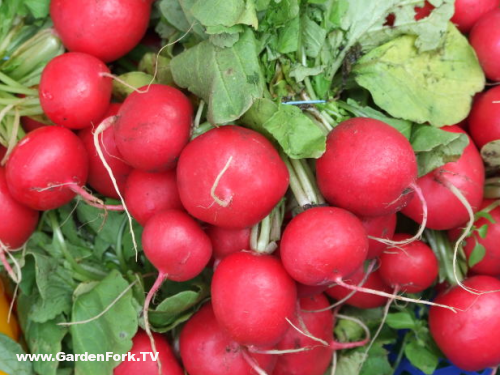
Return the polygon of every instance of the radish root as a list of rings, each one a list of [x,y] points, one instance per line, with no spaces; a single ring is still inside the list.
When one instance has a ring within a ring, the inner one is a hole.
[[[334,351],[337,350],[350,349],[366,345],[370,340],[370,332],[366,324],[359,319],[349,316],[341,314],[335,314],[336,317],[342,319],[351,321],[356,323],[362,327],[365,332],[366,336],[364,340],[353,342],[345,343],[341,343],[334,341],[330,346]]]
[[[218,204],[223,207],[228,207],[231,202],[234,196],[230,196],[228,200],[223,200],[218,197],[215,192],[216,189],[222,177],[229,167],[233,159],[233,156],[230,156],[226,164],[219,174],[217,176],[213,185],[211,189],[211,196],[217,204]]]
[[[249,366],[259,375],[268,375],[267,372],[262,369],[252,357],[248,354],[244,348],[243,347],[241,352],[243,357]]]
[[[5,254],[7,254],[10,258],[15,260],[10,253],[8,247],[4,245],[4,244],[0,242],[0,260],[11,279],[17,284],[21,281],[21,274],[19,266],[16,261],[15,265],[18,270],[18,274],[16,274],[9,263]]]

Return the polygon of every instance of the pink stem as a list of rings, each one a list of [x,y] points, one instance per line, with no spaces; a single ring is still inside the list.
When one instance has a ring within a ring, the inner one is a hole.
[[[111,211],[124,211],[124,205],[105,205],[102,201],[86,191],[85,189],[75,183],[67,185],[71,190],[82,197],[87,204],[94,207],[103,209]]]
[[[365,338],[364,340],[353,342],[345,343],[335,342],[337,341],[332,342],[330,346],[333,350],[337,350],[350,349],[366,345],[370,340],[370,338]]]
[[[0,248],[0,260],[2,263],[5,269],[14,282],[18,283],[18,279],[17,276],[8,262],[8,261],[5,255],[5,251],[8,251],[3,249],[3,248],[4,247]]]

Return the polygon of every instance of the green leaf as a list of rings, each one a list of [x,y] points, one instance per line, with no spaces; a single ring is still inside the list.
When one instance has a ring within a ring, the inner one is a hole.
[[[480,211],[476,213],[475,212],[474,218],[475,216],[475,221],[476,221],[481,218],[483,218],[489,221],[490,223],[495,224],[496,222],[496,221],[490,213],[484,211]]]
[[[29,375],[33,374],[32,364],[28,361],[18,361],[16,354],[26,354],[20,345],[4,334],[0,333],[0,370],[9,375]]]
[[[306,77],[319,75],[320,74],[324,71],[325,67],[321,65],[309,68],[304,66],[300,64],[295,64],[291,69],[289,75],[290,77],[294,77],[297,82],[302,82]]]
[[[412,315],[408,312],[399,312],[397,313],[390,313],[387,317],[386,322],[391,328],[398,329],[416,329],[416,323]]]
[[[413,132],[410,140],[417,157],[419,176],[422,176],[449,162],[453,162],[458,160],[469,143],[469,138],[466,134],[449,132],[426,125],[420,125],[416,124],[413,128]]]
[[[133,87],[137,89],[150,84],[151,83],[156,83],[152,76],[146,73],[137,71],[127,72],[117,77],[121,80],[125,82],[129,85],[126,85],[117,80],[113,80],[113,95],[117,100],[122,101],[129,95],[135,91],[131,88]]]
[[[477,242],[470,256],[468,262],[469,267],[472,267],[482,261],[486,253],[486,249],[485,248],[482,244],[478,243]]]
[[[487,236],[489,224],[485,224],[480,227],[476,229],[477,233],[478,233],[479,237],[484,239]]]
[[[487,172],[491,174],[500,171],[500,140],[495,140],[484,145],[481,150],[481,155],[485,164]]]
[[[422,371],[426,374],[433,374],[437,367],[439,362],[439,358],[424,345],[419,343],[416,339],[410,339],[410,341],[405,345],[404,352],[410,363]]]
[[[264,82],[257,56],[257,49],[253,32],[247,29],[236,43],[230,48],[220,48],[207,41],[202,42],[178,55],[171,60],[171,67],[174,79],[179,86],[187,89],[203,99],[208,103],[208,111],[207,118],[213,124],[226,123],[237,119],[250,108],[254,101],[263,95]]]
[[[305,54],[309,57],[315,58],[317,57],[324,42],[326,37],[327,32],[320,26],[312,20],[306,14],[301,17],[301,26],[302,31],[301,35],[302,39],[301,41],[303,48],[304,46]]]
[[[24,0],[24,2],[25,6],[29,9],[30,13],[36,18],[44,18],[48,16],[49,14],[49,10],[50,0]]]
[[[380,375],[393,375],[393,370],[388,359],[388,352],[383,346],[382,342],[377,341],[370,349],[368,353],[368,357],[364,363],[360,373],[360,375],[371,375],[375,374]],[[366,349],[363,347],[357,350],[364,352]]]
[[[134,306],[132,293],[129,289],[109,310],[97,319],[83,324],[72,325],[70,329],[75,354],[79,353],[100,354],[111,352],[118,354],[126,354],[132,346],[132,340],[138,328],[137,312]],[[88,320],[102,313],[130,284],[116,271],[111,271],[107,277],[100,282],[93,284],[93,288],[84,292],[80,292],[76,297],[73,305],[72,318],[73,322]],[[108,375],[112,370],[119,362],[84,362],[80,361],[75,363],[76,374]]]
[[[227,0],[223,2],[219,0],[195,0],[189,10],[192,15],[204,26],[218,26],[220,25],[228,27],[239,24],[244,24],[249,25],[256,29],[258,25],[258,20],[255,8],[254,0]]]
[[[472,97],[484,88],[485,78],[476,56],[468,41],[454,26],[450,24],[443,47],[431,52],[419,53],[414,46],[415,36],[403,36],[393,40],[371,51],[360,59],[353,69],[356,83],[370,91],[376,104],[392,116],[420,123],[428,122],[435,126],[455,124],[467,117],[471,107]]]
[[[284,54],[289,53],[293,53],[298,51],[299,47],[301,26],[299,17],[295,17],[287,24],[282,28],[278,30],[277,51]]]

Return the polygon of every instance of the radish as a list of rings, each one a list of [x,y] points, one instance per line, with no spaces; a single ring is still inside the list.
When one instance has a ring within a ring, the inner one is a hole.
[[[364,217],[360,219],[369,237],[382,238],[388,240],[392,240],[396,228],[397,216],[395,213],[390,215],[375,217]],[[369,246],[367,259],[373,259],[379,256],[383,252],[387,245],[372,238],[369,238]]]
[[[314,347],[314,349],[300,352],[283,354],[278,357],[277,365],[271,375],[323,375],[326,371],[331,361],[334,346],[333,339],[334,316],[330,309],[320,312],[306,312],[309,310],[319,310],[328,307],[329,303],[326,297],[322,293],[312,297],[300,299],[299,306],[303,311],[298,311],[291,322],[297,327],[306,327],[309,334],[332,345],[330,346],[322,346],[315,340],[299,332],[291,326],[284,337],[277,345],[277,349],[283,351],[303,348]],[[300,314],[301,324],[297,314]]]
[[[415,241],[411,243],[388,248],[380,257],[380,264],[379,273],[384,283],[392,287],[407,293],[418,293],[428,288],[436,281],[439,271],[439,265],[438,260],[431,248],[421,241]],[[396,234],[393,240],[399,241],[412,237],[407,234]]]
[[[48,124],[43,123],[31,117],[25,116],[21,117],[21,122],[23,130],[27,133],[31,131],[35,130],[41,127],[48,126]]]
[[[212,242],[214,257],[218,259],[222,259],[228,255],[242,250],[249,249],[251,229],[250,228],[236,229],[232,229],[222,228],[211,225],[207,227],[206,232]]]
[[[151,359],[152,346],[147,334],[142,330],[137,332],[132,341],[133,345],[129,353],[134,356],[135,361],[126,360],[120,363],[113,371],[113,375],[130,375],[134,374],[149,375],[159,375],[157,362]],[[161,375],[184,375],[184,371],[178,363],[170,346],[165,337],[159,334],[153,334],[155,343],[158,350],[158,360],[161,361],[162,367]]]
[[[480,150],[485,144],[496,140],[500,140],[500,107],[498,103],[500,100],[500,86],[496,86],[476,96],[468,119],[470,134],[476,145]]]
[[[451,20],[464,35],[469,32],[475,24],[482,16],[500,6],[500,0],[455,0],[454,9],[455,7],[454,13]]]
[[[467,371],[478,371],[488,367],[495,367],[500,365],[500,342],[497,337],[500,330],[500,317],[498,313],[500,309],[500,280],[489,276],[473,276],[463,283],[468,288],[486,293],[480,295],[472,294],[458,286],[438,296],[435,301],[439,303],[453,306],[460,310],[456,314],[447,310],[431,306],[429,313],[429,323],[430,331],[439,348],[453,364]]]
[[[223,330],[217,321],[215,317],[211,303],[207,303],[194,315],[189,320],[183,328],[180,335],[180,353],[184,367],[190,375],[252,375],[256,374],[251,364],[257,364],[259,368],[270,374],[272,371],[276,362],[277,356],[257,354],[248,354],[246,349],[231,339]]]
[[[213,308],[217,320],[223,329],[235,341],[242,345],[262,347],[272,346],[281,340],[289,327],[288,319],[292,318],[296,304],[296,286],[281,264],[279,260],[269,255],[262,255],[251,252],[238,252],[230,255],[221,260],[214,273],[211,287]]]
[[[327,140],[326,151],[317,161],[317,180],[321,191],[327,201],[331,204],[348,210],[360,216],[381,216],[391,214],[403,209],[413,197],[413,184],[417,177],[417,168],[416,157],[408,140],[394,128],[380,121],[369,118],[354,118],[342,122],[330,132]]]
[[[116,191],[108,173],[99,157],[94,144],[92,130],[89,126],[79,132],[78,135],[85,147],[89,156],[89,167],[88,184],[99,193],[107,197],[118,199],[119,197]],[[120,189],[120,191],[124,191],[126,179],[133,169],[123,161],[121,155],[117,149],[114,137],[113,127],[109,127],[102,134],[100,143],[107,162],[113,171],[113,174]],[[119,103],[112,103],[104,117],[115,116],[120,107]]]
[[[5,147],[0,144],[0,160],[2,160],[6,154],[7,150]]]
[[[70,52],[54,58],[47,64],[42,73],[39,89],[41,106],[48,118],[56,124],[73,129],[82,129],[93,124],[97,125],[105,114],[109,106],[112,89],[112,80],[104,75],[111,73],[105,64],[95,57],[84,53]]]
[[[50,15],[57,33],[67,50],[88,53],[106,62],[113,61],[123,56],[134,48],[142,38],[146,32],[149,22],[152,0],[50,0]]]
[[[129,95],[120,108],[114,131],[116,144],[125,162],[137,169],[149,172],[161,172],[174,168],[180,153],[189,140],[193,109],[189,100],[180,90],[166,85],[155,84],[145,87]]]
[[[469,41],[476,53],[479,61],[487,78],[493,81],[500,81],[500,68],[498,61],[500,58],[500,10],[497,4],[497,8],[484,15],[477,21],[472,29],[469,37]]]
[[[363,309],[369,309],[383,306],[387,303],[388,298],[383,296],[361,292],[357,292],[353,294],[353,291],[344,287],[336,285],[325,290],[327,294],[338,301],[343,300],[347,306],[348,305]],[[379,270],[374,271],[369,273],[367,277],[363,267],[360,267],[357,271],[344,280],[347,283],[353,285],[360,285],[366,288],[390,293],[392,290],[381,278]],[[367,280],[363,283],[363,279]]]
[[[365,260],[368,252],[368,240],[366,232],[360,220],[349,212],[340,208],[326,207],[314,207],[303,212],[294,217],[284,230],[280,246],[280,255],[284,266],[287,271],[296,281],[308,285],[327,285],[333,283],[338,278],[345,278],[357,270]]]
[[[263,136],[255,131],[237,126],[223,126],[208,131],[190,142],[181,154],[177,170],[179,192],[183,205],[190,214],[207,223],[226,228],[246,228],[256,224],[269,214],[283,197],[287,189],[289,178],[287,167],[269,141]]]
[[[427,224],[428,228],[439,230],[447,230],[465,224],[470,217],[468,210],[463,204],[469,204],[475,212],[478,209],[483,197],[484,169],[481,157],[473,142],[469,142],[462,155],[456,162],[450,162],[419,178],[417,183],[421,190],[428,205]],[[418,201],[411,201],[407,207],[402,210],[403,214],[418,222],[422,222],[422,209]],[[450,132],[467,134],[457,126],[449,126],[442,129]]]
[[[124,198],[128,209],[131,214],[143,227],[149,218],[162,211],[169,209],[175,209],[184,210],[179,195],[177,186],[176,171],[172,170],[160,173],[149,173],[138,170],[134,170],[127,178],[124,193]]]

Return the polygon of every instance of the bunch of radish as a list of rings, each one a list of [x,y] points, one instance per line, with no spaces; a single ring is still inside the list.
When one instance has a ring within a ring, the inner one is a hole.
[[[444,127],[445,131],[471,135],[462,156],[419,178],[416,156],[408,139],[387,123],[371,118],[358,117],[341,122],[328,134],[325,153],[316,160],[313,170],[305,160],[291,160],[264,135],[241,124],[225,124],[193,137],[194,108],[199,102],[177,87],[152,82],[134,90],[122,103],[113,103],[113,75],[108,64],[130,52],[145,35],[150,17],[152,0],[51,0],[51,14],[55,30],[68,51],[47,63],[38,88],[42,109],[54,125],[35,127],[9,153],[5,167],[0,167],[0,258],[14,280],[20,279],[9,263],[9,253],[22,247],[36,228],[40,212],[60,208],[79,195],[86,203],[105,210],[124,210],[143,227],[141,251],[158,272],[141,311],[144,329],[134,337],[132,353],[151,351],[159,354],[158,360],[140,364],[125,361],[115,368],[114,374],[183,374],[183,367],[190,375],[215,374],[324,375],[338,351],[368,344],[370,338],[348,343],[338,342],[333,334],[341,306],[348,305],[363,309],[381,307],[395,300],[429,304],[429,328],[437,344],[450,361],[467,371],[500,365],[500,345],[496,337],[500,329],[500,209],[498,201],[484,199],[485,169],[480,149],[500,138],[500,88],[494,86],[476,97],[465,130],[457,125]],[[175,343],[152,331],[147,316],[155,295],[165,280],[180,282],[190,281],[208,267],[213,269],[210,299],[183,326]],[[488,79],[500,82],[500,5],[498,0],[456,0],[453,22],[469,37]],[[480,261],[471,266],[466,281],[458,279],[455,255],[451,271],[457,284],[427,302],[399,294],[418,294],[437,284],[441,260],[431,242],[420,239],[424,230],[448,231],[456,252],[467,235],[463,251],[469,260],[479,245],[485,251]],[[318,198],[307,202],[297,197],[304,177]],[[395,228],[403,216],[418,223],[416,233],[405,233]],[[427,17],[434,7],[427,3],[419,17]],[[105,204],[106,199],[121,200],[121,204]],[[288,201],[302,202],[294,211]]]

